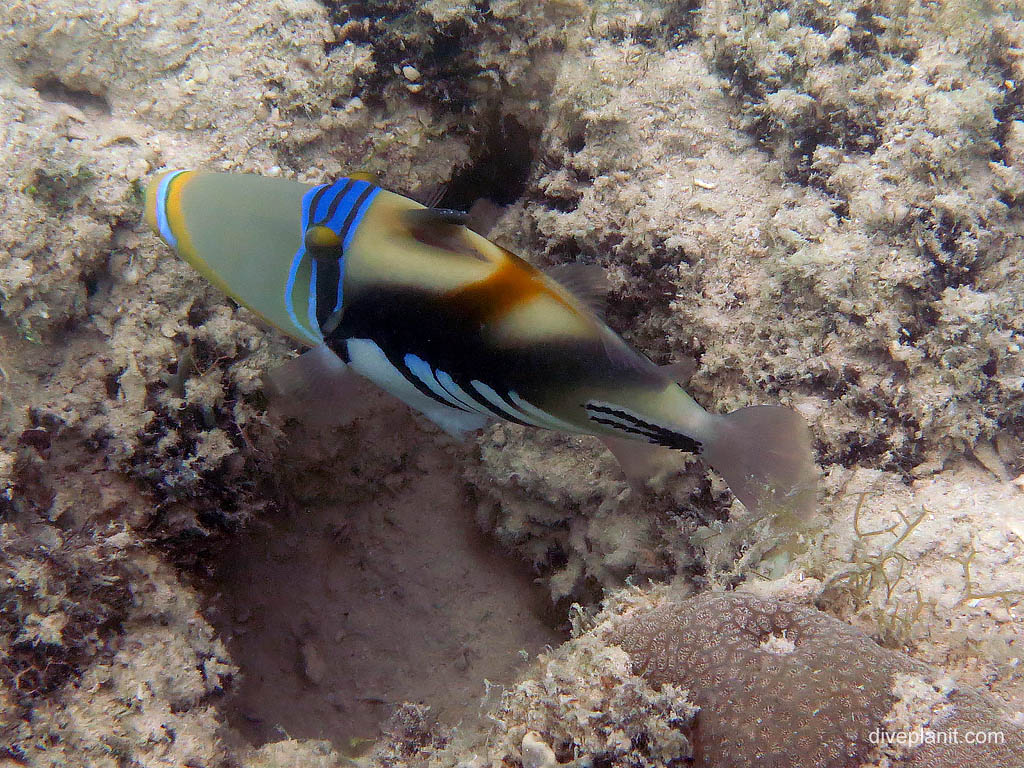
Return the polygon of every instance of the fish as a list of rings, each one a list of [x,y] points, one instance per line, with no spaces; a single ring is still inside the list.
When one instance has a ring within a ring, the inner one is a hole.
[[[807,515],[814,508],[817,477],[808,427],[797,412],[779,405],[750,406],[721,415],[707,411],[681,387],[678,368],[659,366],[629,344],[605,322],[601,309],[609,284],[599,266],[572,263],[544,271],[469,228],[466,212],[427,206],[379,186],[373,178],[358,173],[316,186],[278,177],[172,169],[158,175],[146,187],[145,220],[168,246],[225,294],[310,351],[283,367],[278,387],[337,384],[341,393],[352,392],[343,385],[357,375],[374,383],[455,437],[464,437],[498,421],[601,438],[631,479],[642,484],[660,450],[695,454],[723,477],[735,496],[751,511],[781,510]],[[340,395],[336,406],[342,410],[349,395]]]

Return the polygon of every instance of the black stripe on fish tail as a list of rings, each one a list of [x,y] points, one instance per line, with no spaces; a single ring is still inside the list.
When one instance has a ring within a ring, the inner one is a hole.
[[[682,433],[660,427],[655,426],[656,434],[653,441],[659,445],[689,453],[701,453],[702,443]]]
[[[336,192],[334,197],[330,204],[327,214],[321,221],[329,221],[333,218],[341,202],[357,181],[349,178],[343,186]],[[344,234],[338,236],[344,239]]]
[[[365,201],[377,188],[374,184],[369,184],[360,194],[350,209],[342,225],[338,231],[338,235],[343,243],[346,241],[348,233],[362,205]]]
[[[654,429],[654,425],[649,424],[633,414],[625,411],[597,404],[591,402],[586,404],[585,407],[591,419],[603,423],[619,426],[625,428],[621,421],[616,421],[604,419],[599,419],[588,412],[592,412],[616,417],[627,422],[633,429],[628,430],[640,434],[645,434],[650,437],[655,437],[651,433]]]
[[[588,413],[588,417],[595,422],[628,432],[646,437],[653,443],[686,452],[700,453],[702,443],[686,435],[659,425],[646,422],[633,414],[620,410],[588,402],[584,407]],[[628,426],[612,420],[593,415],[593,413],[604,414],[630,422]]]
[[[329,317],[333,314],[338,296],[339,282],[342,278],[338,260],[334,259],[317,260],[316,287],[316,317],[318,326],[322,327]]]

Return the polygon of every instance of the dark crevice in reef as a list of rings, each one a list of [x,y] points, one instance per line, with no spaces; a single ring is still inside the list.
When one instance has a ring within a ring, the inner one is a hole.
[[[269,460],[258,444],[260,434],[250,434],[234,417],[236,403],[244,397],[230,386],[222,405],[187,404],[179,409],[169,408],[157,394],[160,389],[166,388],[183,397],[188,379],[205,374],[222,362],[201,341],[179,339],[184,352],[160,382],[150,384],[146,403],[156,416],[138,435],[139,448],[127,461],[127,471],[153,501],[153,514],[145,530],[153,542],[180,570],[202,576],[214,565],[224,540],[240,533],[254,517],[278,511],[283,504]],[[221,428],[236,452],[220,466],[204,467],[202,460],[202,436],[215,428]],[[173,442],[162,445],[169,434],[177,436]]]
[[[442,207],[467,211],[477,200],[486,199],[498,205],[509,205],[517,201],[525,191],[533,167],[538,136],[510,115],[495,119],[474,149],[472,163],[455,170],[438,205]]]
[[[556,72],[547,70],[544,56],[535,57],[537,72],[526,92],[518,90],[510,97],[508,84],[494,68],[483,69],[478,53],[482,44],[506,48],[530,42],[514,20],[495,20],[487,0],[478,0],[466,17],[439,23],[417,4],[406,0],[365,0],[349,3],[338,0],[321,0],[338,31],[337,39],[371,44],[375,68],[357,82],[351,93],[373,109],[388,111],[389,104],[414,102],[446,117],[449,135],[463,135],[470,143],[471,160],[465,166],[453,169],[438,205],[467,211],[477,200],[486,199],[500,206],[515,203],[524,192],[534,167],[542,124],[538,116],[525,107],[525,101],[546,101]],[[410,66],[417,72],[413,81],[402,71]],[[340,42],[327,44],[328,52]],[[339,96],[338,105],[347,101]]]
[[[930,274],[931,291],[935,299],[939,298],[945,289],[974,285],[981,266],[978,256],[961,246],[961,240],[970,235],[962,224],[945,213],[932,211],[925,211],[918,217],[916,238],[920,245],[922,255],[932,263]]]
[[[105,95],[81,88],[73,88],[55,77],[44,77],[36,79],[33,83],[33,87],[45,101],[68,104],[86,112],[92,111],[108,116],[111,112],[111,107]]]
[[[702,4],[701,0],[683,0],[672,3],[666,11],[663,23],[663,33],[668,47],[677,47],[693,41],[697,38],[696,23],[698,14]]]

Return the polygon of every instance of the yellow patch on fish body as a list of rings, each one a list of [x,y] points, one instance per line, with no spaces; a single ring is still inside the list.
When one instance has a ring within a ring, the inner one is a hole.
[[[527,338],[540,339],[581,334],[594,327],[594,322],[573,297],[555,284],[539,270],[505,249],[500,249],[502,259],[484,279],[465,285],[445,295],[444,299],[459,311],[476,320],[498,343]]]

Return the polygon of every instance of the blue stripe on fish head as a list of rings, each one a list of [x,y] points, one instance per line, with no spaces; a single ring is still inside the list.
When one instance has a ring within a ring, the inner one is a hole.
[[[307,315],[311,328],[316,328],[341,308],[343,301],[344,252],[350,245],[367,209],[381,189],[366,181],[342,178],[329,185],[321,185],[310,190],[302,197],[302,241],[293,259],[286,289],[286,306],[294,322],[298,325],[293,296],[295,281],[303,258],[312,258]],[[309,253],[305,243],[305,236],[309,229],[317,226],[327,227],[337,235],[341,244],[340,253],[331,269],[318,269],[317,260]],[[334,305],[328,309],[325,300],[328,296]]]
[[[173,179],[187,171],[177,170],[168,173],[162,178],[158,187],[155,209],[158,227],[160,236],[172,249],[177,250],[177,238],[172,231],[167,215],[167,198],[170,185]]]

